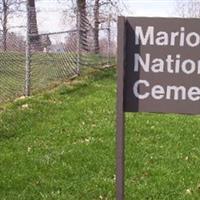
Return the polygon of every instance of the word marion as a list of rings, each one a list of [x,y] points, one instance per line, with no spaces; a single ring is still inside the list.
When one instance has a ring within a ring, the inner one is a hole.
[[[199,75],[200,73],[200,59],[195,60],[189,59],[182,59],[180,54],[173,55],[169,54],[162,58],[152,57],[150,53],[146,53],[141,56],[138,52],[134,54],[134,72],[140,72],[141,70],[144,72],[159,73],[178,74],[182,73],[186,75],[194,74]],[[180,27],[179,31],[169,33],[162,31],[155,32],[154,26],[148,26],[146,30],[144,30],[139,26],[135,26],[135,45],[139,45],[162,46],[177,46],[181,47],[188,46],[194,48],[200,46],[200,34],[196,32],[185,33],[185,27]],[[164,88],[163,86],[159,85],[151,85],[151,83],[146,80],[139,80],[134,83],[133,88],[133,93],[137,98],[142,100],[146,99],[150,97],[156,100],[166,99],[167,100],[183,100],[200,101],[200,87],[194,86],[187,88],[182,85],[168,85]],[[146,88],[141,91],[140,89],[141,87]]]
[[[196,47],[200,45],[200,34],[196,32],[192,32],[188,33],[185,32],[185,27],[180,27],[180,30],[176,32],[171,32],[170,34],[164,31],[157,31],[159,32],[155,33],[155,28],[152,26],[148,26],[145,32],[145,34],[141,26],[136,26],[135,31],[135,45],[141,45],[139,44],[145,45],[150,44],[148,45],[167,46],[167,45],[172,46],[178,45],[181,47],[185,47],[183,46],[187,45],[190,47]]]

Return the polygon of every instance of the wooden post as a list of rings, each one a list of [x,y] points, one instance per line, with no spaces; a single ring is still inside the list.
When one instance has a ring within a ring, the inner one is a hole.
[[[123,96],[124,82],[124,75],[125,55],[125,17],[119,17],[118,20],[118,42],[117,63],[117,75],[118,73],[117,82],[117,122],[116,143],[116,200],[123,200],[124,198],[124,170],[125,172],[124,165],[124,159],[125,161],[124,152],[124,131],[125,127],[124,122],[125,124],[125,118],[123,102],[124,94]]]

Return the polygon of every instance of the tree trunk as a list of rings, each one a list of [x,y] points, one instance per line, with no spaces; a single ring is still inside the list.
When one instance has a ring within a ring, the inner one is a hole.
[[[28,0],[28,19],[29,17],[28,21],[29,25],[28,27],[29,27],[28,33],[32,36],[30,36],[30,40],[31,50],[34,51],[42,51],[42,47],[39,35],[38,34],[37,16],[36,13],[35,0]]]
[[[94,26],[93,35],[94,39],[93,37],[94,41],[94,53],[97,54],[99,53],[99,48],[100,50],[99,45],[99,23],[100,25],[99,18],[99,9],[100,5],[99,4],[99,0],[95,0],[94,11]]]
[[[5,0],[3,0],[3,20],[2,24],[3,32],[3,51],[7,51],[7,31],[8,33],[7,25],[8,11],[8,7]]]
[[[88,24],[87,19],[86,15],[87,17],[86,6],[86,0],[77,0],[78,15],[78,19],[79,27],[77,27],[81,30],[79,30],[79,34],[80,48],[87,51],[89,50],[88,47],[87,35],[88,29],[87,31]]]

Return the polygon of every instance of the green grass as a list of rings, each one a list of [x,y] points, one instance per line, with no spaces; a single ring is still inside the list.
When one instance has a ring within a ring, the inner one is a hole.
[[[115,104],[116,98],[115,69],[108,69],[103,71],[95,71],[70,83],[63,84],[55,89],[24,100],[19,100],[14,103],[0,107],[0,200],[38,200],[42,199],[51,200],[108,200],[115,199]],[[127,120],[126,129],[126,199],[131,200],[200,200],[200,139],[199,134],[200,120],[199,116],[171,115],[132,113],[126,115]]]

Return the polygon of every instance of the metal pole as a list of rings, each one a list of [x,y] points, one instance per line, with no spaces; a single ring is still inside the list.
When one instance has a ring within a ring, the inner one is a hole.
[[[29,5],[29,0],[27,0],[26,4],[27,14],[27,20],[26,41],[26,58],[25,73],[25,77],[24,94],[26,96],[30,96],[30,91],[31,79],[30,81],[31,77],[31,56],[30,39],[30,18],[31,12],[30,8],[31,9]]]
[[[124,99],[124,93],[123,95],[124,87],[124,80],[125,50],[125,44],[126,46],[125,37],[125,17],[119,17],[118,20],[118,43],[117,64],[117,112],[117,116],[116,120],[117,124],[116,139],[116,200],[124,200],[124,176],[125,172],[124,163],[125,158],[124,153],[124,149],[125,147],[124,142],[125,122],[124,107],[123,103]]]
[[[81,37],[80,34],[81,34],[80,31],[81,33],[80,27],[81,29],[80,24],[80,13],[78,8],[77,7],[76,18],[77,34],[77,74],[80,75],[80,68],[81,52],[81,47],[80,40],[81,42],[80,37]]]
[[[56,35],[60,34],[67,33],[77,32],[77,29],[72,29],[74,30],[70,30],[55,32],[49,32],[41,34],[30,34],[29,33],[30,37],[39,36],[54,35],[56,34]]]
[[[5,0],[3,0],[2,5],[3,3],[3,19],[2,24],[3,32],[2,36],[3,42],[3,51],[6,52],[7,50],[7,34],[8,30],[7,26],[8,18],[7,20],[8,16],[8,11],[9,13],[8,8],[8,6]]]
[[[108,26],[108,66],[110,64],[111,58],[111,15],[109,12]]]

